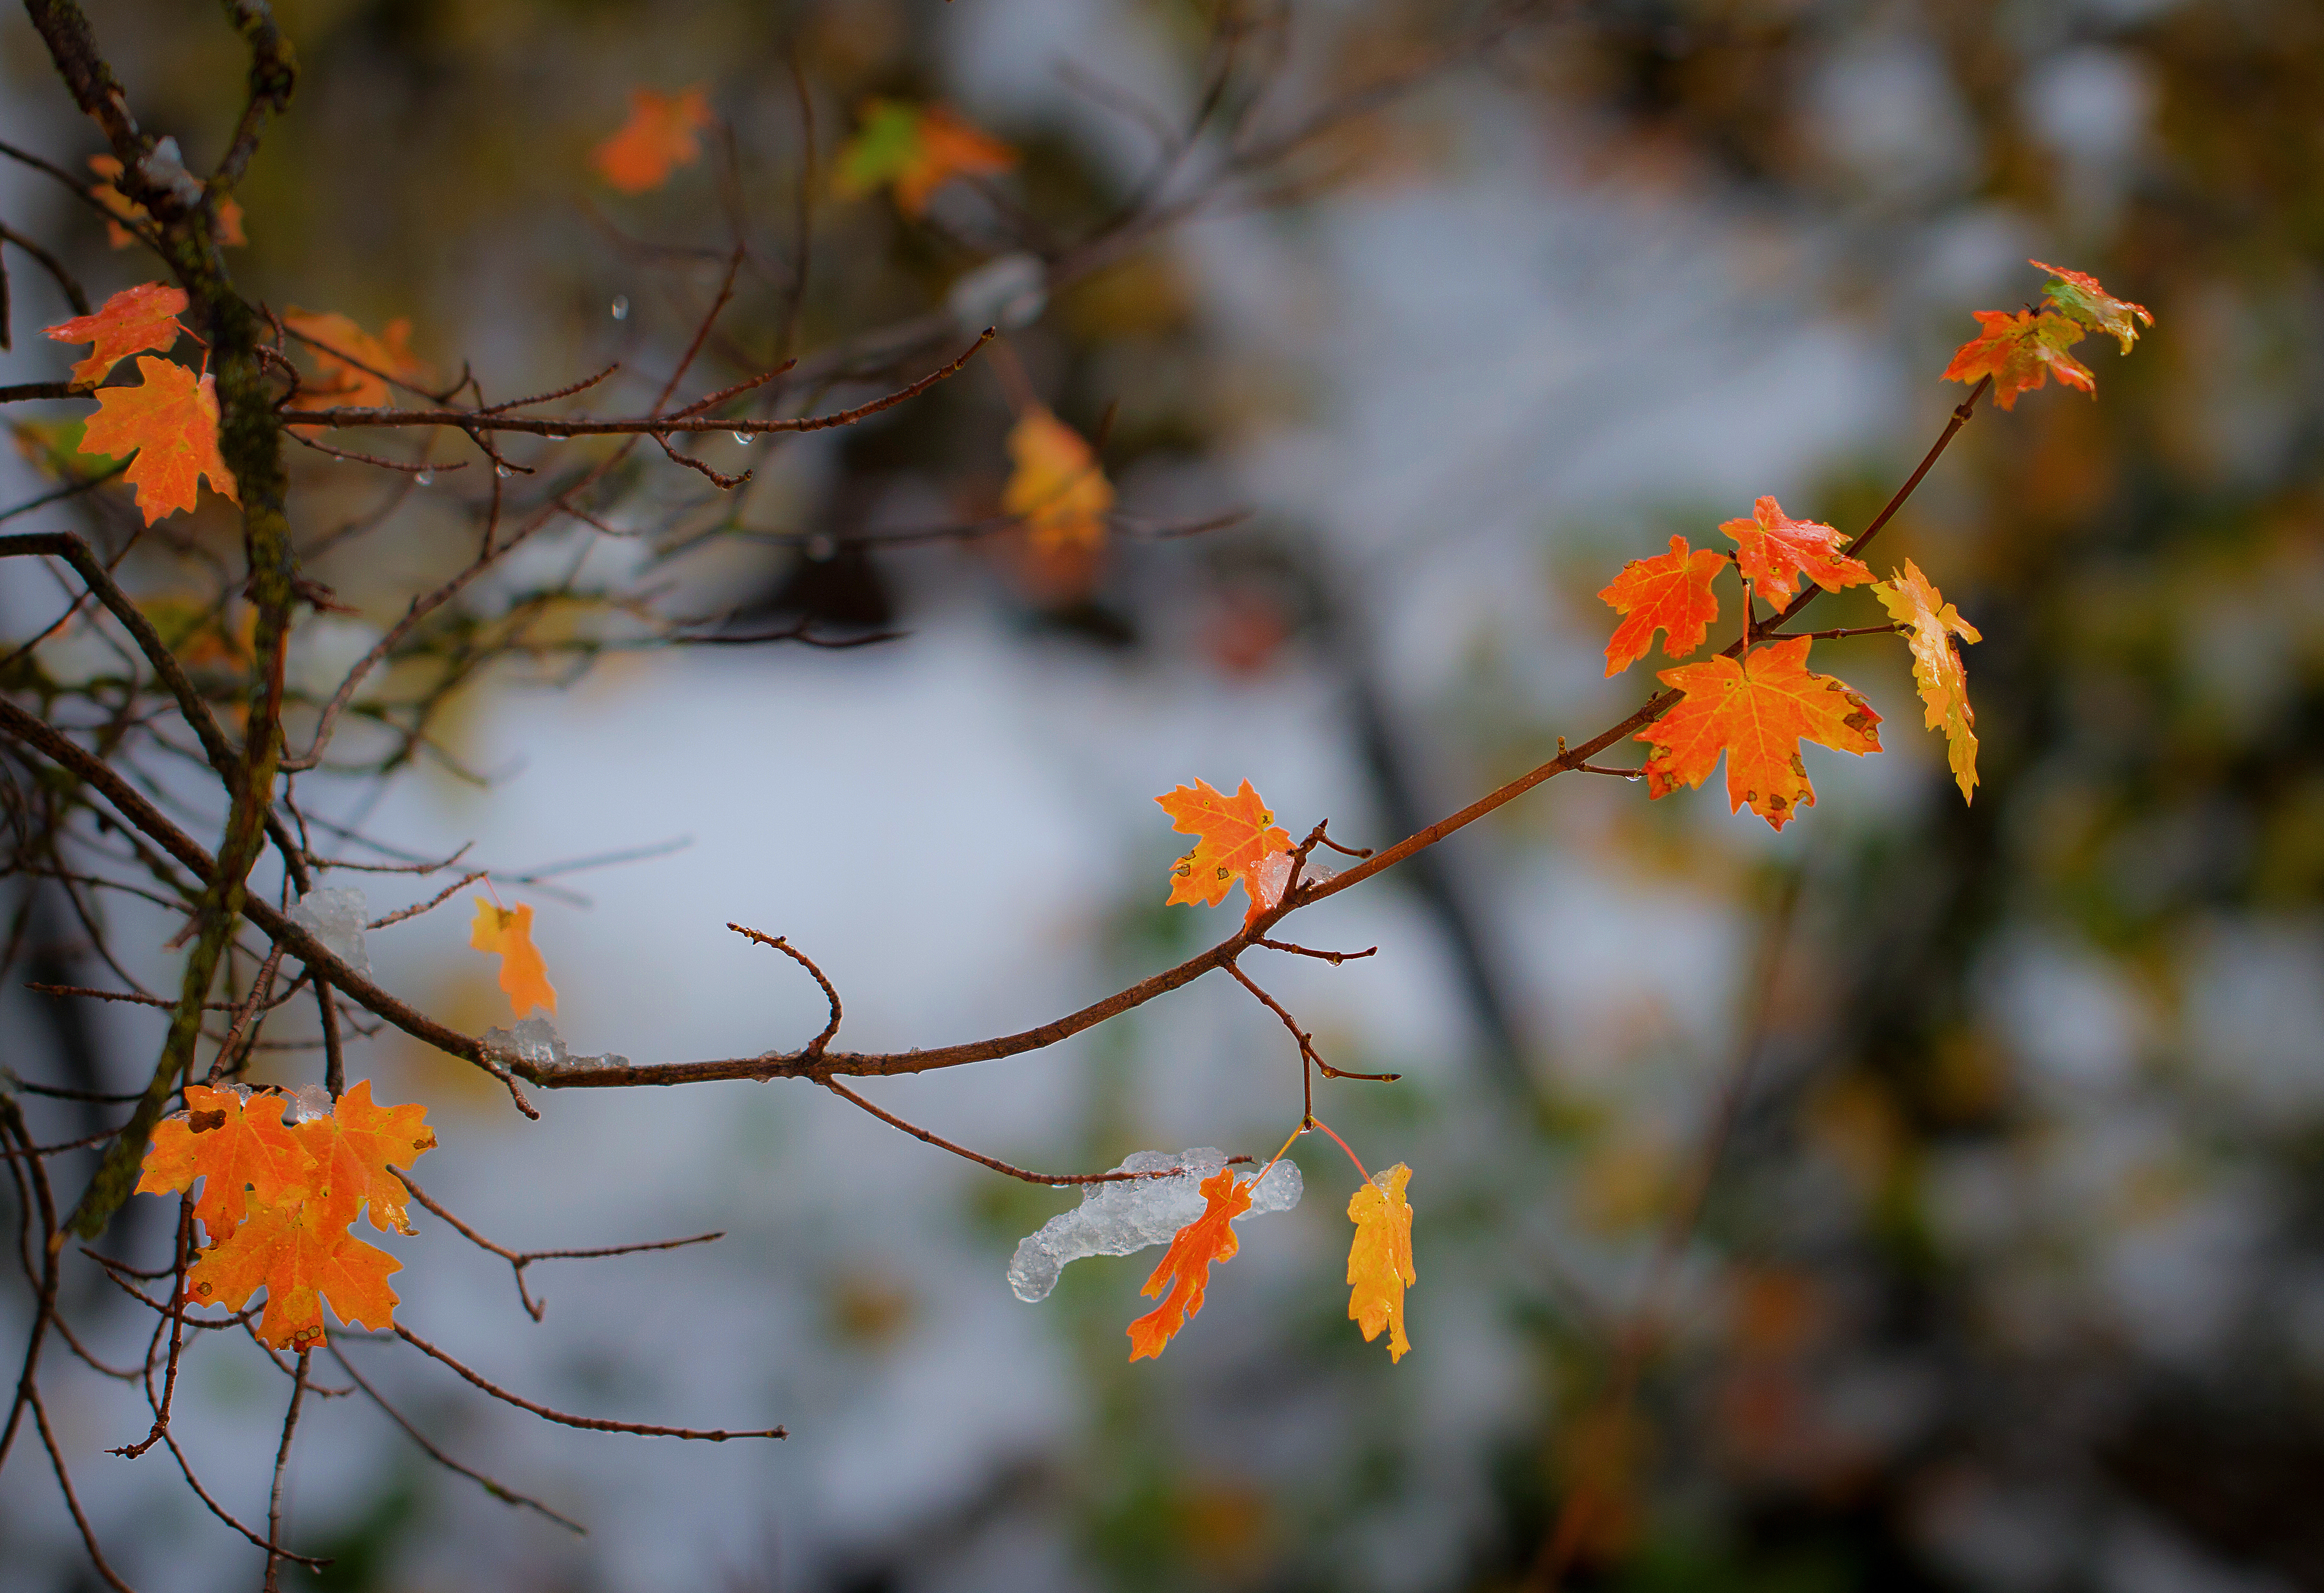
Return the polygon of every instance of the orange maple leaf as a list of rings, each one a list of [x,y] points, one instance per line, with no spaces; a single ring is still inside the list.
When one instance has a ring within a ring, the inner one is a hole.
[[[1180,786],[1155,799],[1173,819],[1176,831],[1199,836],[1198,844],[1175,865],[1167,904],[1220,904],[1239,879],[1250,900],[1250,917],[1271,904],[1260,870],[1268,856],[1289,850],[1289,833],[1273,823],[1274,817],[1246,778],[1231,798],[1198,778],[1193,786]]]
[[[1142,1287],[1141,1293],[1149,1298],[1167,1292],[1155,1310],[1132,1322],[1126,1330],[1134,1346],[1130,1360],[1157,1357],[1185,1322],[1203,1309],[1211,1265],[1236,1255],[1240,1244],[1230,1225],[1233,1218],[1250,1210],[1254,1180],[1237,1181],[1231,1169],[1222,1169],[1198,1186],[1207,1203],[1204,1212],[1176,1234],[1162,1260]]]
[[[1669,553],[1628,561],[1615,579],[1596,595],[1625,617],[1606,646],[1607,676],[1619,672],[1649,652],[1656,628],[1665,631],[1664,654],[1674,660],[1687,657],[1702,644],[1720,609],[1711,581],[1729,560],[1711,549],[1691,552],[1685,537],[1673,535]]]
[[[1748,802],[1778,831],[1800,807],[1813,806],[1816,798],[1799,754],[1802,738],[1859,755],[1879,750],[1877,713],[1840,681],[1805,670],[1810,638],[1797,636],[1760,645],[1741,660],[1725,655],[1659,671],[1661,682],[1685,693],[1680,703],[1634,737],[1650,746],[1645,770],[1650,799],[1664,796],[1680,785],[1699,786],[1726,754],[1730,811]]]
[[[2001,409],[2011,410],[2019,394],[2042,387],[2053,374],[2060,383],[2095,394],[2095,376],[2066,350],[2084,335],[2083,325],[2068,314],[1982,310],[1973,312],[1982,328],[1979,336],[1958,348],[1941,379],[1971,382],[1991,375],[1994,401]]]
[[[187,308],[189,298],[183,291],[157,282],[147,282],[117,292],[93,314],[73,318],[45,329],[46,337],[65,343],[94,343],[93,354],[73,365],[71,375],[74,384],[91,388],[124,357],[143,349],[169,350],[184,329],[175,318]]]
[[[343,1322],[376,1330],[392,1328],[398,1297],[385,1280],[402,1266],[392,1255],[356,1238],[318,1201],[258,1208],[227,1239],[206,1251],[188,1272],[185,1291],[188,1302],[240,1311],[259,1287],[267,1289],[267,1301],[258,1328],[259,1338],[277,1349],[306,1349],[324,1338],[321,1307],[325,1298]]]
[[[149,526],[169,513],[194,508],[199,477],[208,477],[214,490],[238,503],[237,486],[218,451],[219,409],[213,378],[146,354],[136,361],[142,379],[140,385],[109,387],[97,392],[97,410],[86,421],[80,449],[117,458],[135,454],[124,477],[136,490],[136,504]]]
[[[116,184],[124,169],[116,156],[108,153],[89,156],[88,165],[106,181],[92,185],[88,192],[111,215],[106,223],[109,245],[117,250],[140,241],[124,222],[149,223],[151,215],[145,207],[128,198]],[[218,197],[216,206],[217,240],[221,246],[245,246],[242,208],[230,194]]]
[[[1389,1332],[1388,1350],[1394,1364],[1410,1348],[1404,1324],[1404,1291],[1417,1283],[1411,1246],[1412,1209],[1404,1197],[1411,1169],[1400,1163],[1375,1175],[1351,1196],[1347,1213],[1358,1228],[1349,1255],[1346,1281],[1352,1286],[1348,1316],[1358,1323],[1367,1342],[1374,1341],[1385,1327]]]
[[[670,95],[637,88],[630,90],[630,116],[622,128],[596,147],[591,160],[604,181],[621,192],[635,194],[660,187],[678,166],[692,163],[701,153],[697,133],[710,123],[711,116],[703,87],[697,85]]]
[[[2092,329],[2116,337],[2123,353],[2128,355],[2139,335],[2138,320],[2151,328],[2154,317],[2143,306],[2114,296],[2089,274],[2030,259],[2028,263],[2052,273],[2053,280],[2045,287],[2045,295],[2055,309]]]
[[[1739,544],[1736,559],[1742,575],[1752,583],[1755,593],[1776,604],[1789,603],[1803,573],[1831,592],[1875,579],[1868,566],[1842,551],[1843,537],[1834,527],[1821,523],[1795,520],[1784,516],[1775,497],[1765,495],[1756,499],[1753,518],[1723,522],[1719,529]]]
[[[309,1200],[317,1206],[323,1222],[345,1227],[367,1202],[369,1221],[376,1229],[410,1234],[405,1187],[391,1168],[411,1165],[418,1156],[437,1145],[436,1134],[425,1125],[425,1107],[417,1104],[382,1107],[373,1101],[369,1079],[358,1081],[341,1094],[330,1116],[300,1121],[292,1131],[316,1161]]]
[[[545,961],[530,940],[533,908],[527,903],[505,909],[478,896],[472,925],[472,947],[502,956],[499,985],[510,999],[517,1019],[522,1019],[537,1005],[555,1014],[558,996],[546,974]]]
[[[156,1124],[143,1165],[136,1193],[161,1193],[189,1190],[198,1178],[204,1183],[194,1209],[211,1245],[220,1244],[238,1228],[254,1202],[262,1207],[305,1198],[316,1160],[281,1118],[288,1099],[277,1094],[254,1094],[245,1100],[237,1091],[189,1084],[185,1089],[186,1109]]]
[[[839,153],[834,188],[843,197],[857,197],[883,185],[891,185],[898,208],[909,217],[922,216],[936,189],[956,176],[996,175],[1016,165],[1015,151],[941,105],[920,107],[904,101],[873,98],[863,107],[859,132]]]
[[[1964,666],[1953,636],[1976,644],[1982,638],[1908,558],[1901,573],[1874,588],[1875,595],[1895,620],[1906,627],[1905,636],[1914,659],[1914,680],[1925,706],[1925,728],[1942,730],[1948,741],[1948,762],[1966,801],[1971,799],[1978,779],[1976,772],[1977,739],[1973,730],[1974,715],[1967,695]]]
[[[374,337],[350,318],[339,312],[307,312],[293,308],[283,312],[283,324],[310,341],[323,376],[319,384],[308,387],[300,396],[346,407],[382,408],[391,404],[391,381],[409,384],[426,379],[427,367],[413,357],[409,347],[411,322],[404,317],[389,322],[381,337]]]
[[[1005,512],[1023,520],[1036,551],[1045,553],[1101,547],[1105,538],[1105,515],[1114,503],[1115,494],[1085,440],[1045,408],[1033,406],[1013,425],[1006,443],[1014,467],[1001,500]]]

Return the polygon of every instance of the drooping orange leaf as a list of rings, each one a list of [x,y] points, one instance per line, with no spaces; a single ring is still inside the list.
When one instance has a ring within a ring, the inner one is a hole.
[[[194,1207],[210,1244],[220,1244],[238,1228],[250,1209],[303,1199],[315,1168],[315,1158],[281,1120],[287,1099],[277,1094],[254,1094],[246,1099],[235,1090],[188,1085],[185,1111],[162,1119],[154,1128],[135,1191],[141,1193],[186,1191],[200,1178],[204,1188]]]
[[[1173,819],[1176,831],[1199,837],[1196,846],[1173,866],[1169,905],[1200,902],[1210,906],[1222,903],[1238,879],[1243,883],[1254,913],[1260,909],[1266,886],[1259,872],[1270,854],[1288,851],[1290,839],[1246,778],[1231,798],[1198,779],[1193,786],[1180,786],[1155,799]]]
[[[2089,274],[2029,259],[2029,264],[2052,273],[2053,280],[2045,287],[2045,295],[2055,309],[2091,329],[2116,337],[2124,354],[2128,355],[2140,333],[2137,321],[2152,327],[2154,317],[2143,306],[2114,296]]]
[[[1618,673],[1646,654],[1658,628],[1665,632],[1664,654],[1674,660],[1686,657],[1701,645],[1720,609],[1711,581],[1728,560],[1711,549],[1689,552],[1686,538],[1674,534],[1668,553],[1628,561],[1618,577],[1597,595],[1624,616],[1606,647],[1607,676]]]
[[[635,195],[661,186],[678,166],[692,163],[701,153],[697,133],[712,120],[704,88],[699,84],[670,95],[637,88],[630,91],[631,115],[622,128],[596,147],[591,160],[605,182],[622,192]]]
[[[1752,583],[1754,594],[1777,604],[1790,602],[1800,577],[1803,574],[1829,591],[1837,591],[1852,585],[1868,583],[1875,579],[1868,567],[1843,551],[1844,539],[1834,527],[1821,523],[1795,520],[1784,515],[1775,497],[1764,495],[1756,500],[1752,517],[1724,522],[1719,529],[1739,544],[1736,557],[1741,574]]]
[[[108,153],[89,156],[88,166],[106,181],[90,186],[89,194],[116,219],[107,219],[108,244],[115,249],[126,248],[139,240],[123,222],[142,223],[151,220],[145,207],[128,198],[116,184],[124,170],[116,156]],[[245,246],[243,208],[230,194],[218,197],[216,205],[217,240],[221,246]]]
[[[1814,805],[1814,792],[1801,759],[1799,744],[1803,738],[1859,755],[1879,750],[1877,714],[1842,682],[1804,668],[1811,639],[1797,637],[1766,644],[1741,660],[1725,655],[1659,671],[1661,682],[1685,693],[1680,703],[1634,737],[1650,746],[1645,772],[1650,798],[1661,798],[1680,785],[1699,786],[1725,754],[1730,811],[1748,802],[1778,831],[1801,807]]]
[[[524,1019],[535,1006],[544,1007],[553,1014],[557,1009],[557,996],[546,973],[545,961],[530,939],[533,910],[529,903],[503,909],[478,896],[472,925],[472,947],[502,956],[499,986],[510,998],[516,1018]]]
[[[214,490],[238,503],[238,486],[218,451],[219,409],[213,378],[147,354],[136,361],[143,380],[138,386],[115,386],[97,392],[98,407],[85,423],[81,449],[118,458],[135,454],[123,477],[136,489],[136,504],[149,526],[169,513],[194,508],[199,477],[208,477]]]
[[[405,1187],[390,1169],[408,1166],[438,1142],[425,1122],[425,1107],[416,1104],[383,1107],[374,1103],[368,1079],[356,1082],[340,1096],[330,1116],[302,1120],[292,1131],[316,1161],[309,1198],[326,1225],[347,1226],[367,1202],[369,1222],[377,1229],[410,1234]]]
[[[1148,1298],[1163,1294],[1162,1304],[1127,1327],[1133,1347],[1130,1360],[1157,1357],[1178,1330],[1203,1308],[1211,1264],[1231,1258],[1239,1251],[1239,1242],[1231,1227],[1231,1220],[1250,1209],[1255,1179],[1238,1181],[1231,1169],[1222,1169],[1198,1186],[1207,1206],[1202,1215],[1179,1230],[1140,1292]]]
[[[181,290],[154,282],[119,291],[93,314],[73,318],[45,329],[46,337],[65,343],[94,343],[94,353],[74,365],[71,374],[75,385],[93,388],[123,357],[143,349],[169,350],[184,329],[175,318],[188,307],[188,295]]]
[[[1974,715],[1967,695],[1964,666],[1953,636],[1976,644],[1981,636],[1926,579],[1909,558],[1902,571],[1874,588],[1875,595],[1895,620],[1907,627],[1905,636],[1914,659],[1914,680],[1925,706],[1925,728],[1942,730],[1947,738],[1949,764],[1966,801],[1971,800],[1977,780]]]
[[[1047,409],[1034,405],[1014,424],[1006,441],[1013,468],[1001,496],[1003,511],[1024,521],[1035,550],[1046,553],[1101,547],[1106,533],[1105,515],[1113,505],[1115,494],[1087,442]]]
[[[2095,394],[2095,375],[2066,351],[2085,334],[2082,325],[2068,314],[1982,310],[1973,312],[1981,326],[1980,335],[1957,350],[1943,374],[1943,379],[1972,383],[1989,375],[1993,379],[1993,400],[2001,409],[2011,410],[2019,394],[2041,388],[2052,375],[2062,384]]]
[[[411,322],[405,317],[389,322],[381,337],[374,337],[350,318],[338,312],[308,312],[292,308],[282,314],[284,325],[313,343],[312,350],[323,374],[319,382],[304,389],[300,397],[332,405],[368,408],[387,407],[392,402],[391,380],[407,384],[425,380],[428,368],[414,357],[409,347]]]
[[[899,209],[914,218],[923,214],[935,190],[957,176],[995,175],[1014,167],[1015,151],[941,105],[920,107],[906,101],[873,98],[863,107],[858,133],[839,153],[834,188],[843,197],[856,197],[890,184]]]
[[[1377,1174],[1352,1195],[1347,1211],[1357,1230],[1349,1256],[1346,1280],[1351,1286],[1348,1317],[1358,1323],[1367,1342],[1374,1341],[1385,1327],[1389,1332],[1388,1350],[1394,1364],[1410,1348],[1404,1324],[1404,1291],[1417,1283],[1409,1236],[1413,1212],[1404,1195],[1411,1169],[1401,1162]]]
[[[317,1200],[257,1208],[227,1239],[206,1251],[187,1273],[186,1297],[189,1303],[240,1310],[261,1286],[267,1290],[266,1305],[258,1326],[259,1338],[276,1349],[308,1349],[323,1338],[322,1303],[326,1298],[343,1323],[379,1330],[392,1328],[398,1297],[386,1281],[402,1264],[388,1254],[356,1238]]]

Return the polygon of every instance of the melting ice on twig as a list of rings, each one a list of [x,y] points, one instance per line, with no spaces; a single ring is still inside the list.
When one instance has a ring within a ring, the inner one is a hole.
[[[625,1068],[631,1065],[629,1057],[613,1053],[572,1056],[549,1019],[530,1016],[517,1023],[512,1030],[497,1027],[487,1030],[481,1038],[486,1045],[511,1051],[538,1067],[555,1069]]]
[[[304,894],[287,916],[309,931],[330,952],[367,980],[372,971],[364,936],[368,907],[363,890],[353,886],[319,887]]]
[[[1086,1185],[1081,1205],[1058,1215],[1020,1242],[1007,1271],[1011,1289],[1020,1300],[1035,1303],[1054,1289],[1065,1264],[1093,1255],[1123,1255],[1170,1240],[1177,1231],[1201,1216],[1207,1206],[1197,1186],[1226,1164],[1225,1153],[1204,1146],[1176,1153],[1145,1151],[1134,1153],[1111,1172],[1147,1172],[1185,1169],[1174,1176]],[[1254,1189],[1248,1217],[1296,1208],[1304,1190],[1297,1164],[1286,1159],[1276,1162]]]

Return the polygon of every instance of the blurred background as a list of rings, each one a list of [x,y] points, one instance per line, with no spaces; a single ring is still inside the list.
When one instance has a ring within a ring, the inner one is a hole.
[[[788,934],[834,977],[857,1050],[945,1044],[1045,1021],[1220,939],[1238,911],[1163,907],[1175,838],[1154,794],[1250,777],[1289,828],[1383,845],[1629,712],[1659,662],[1602,680],[1613,571],[1776,495],[1790,513],[1858,530],[1915,463],[1963,391],[1936,379],[1970,316],[2038,295],[2031,255],[2092,272],[2157,318],[2134,357],[2087,341],[2098,398],[2049,387],[1968,426],[1871,560],[1914,559],[1984,634],[1966,654],[1986,782],[1964,807],[1893,641],[1821,643],[1815,656],[1886,716],[1880,757],[1807,754],[1821,803],[1778,836],[1720,794],[1562,778],[1415,863],[1301,916],[1299,939],[1376,959],[1250,964],[1338,1066],[1405,1079],[1325,1085],[1316,1108],[1371,1164],[1410,1163],[1419,1276],[1402,1366],[1344,1321],[1345,1157],[1305,1139],[1305,1203],[1248,1224],[1204,1311],[1157,1363],[1123,1361],[1151,1255],[1079,1263],[1037,1307],[1009,1292],[1010,1252],[1072,1197],[988,1175],[798,1083],[550,1095],[529,1125],[487,1079],[387,1032],[350,1053],[383,1099],[425,1101],[443,1144],[414,1170],[432,1196],[506,1246],[589,1246],[724,1229],[699,1248],[530,1269],[536,1326],[500,1264],[425,1218],[396,1251],[401,1320],[521,1394],[624,1420],[790,1429],[781,1444],[687,1445],[547,1427],[397,1346],[346,1354],[441,1449],[587,1525],[584,1538],[440,1468],[359,1396],[310,1404],[288,1482],[292,1545],[336,1562],[285,1584],[350,1588],[1286,1589],[1605,1588],[2251,1590],[2324,1587],[2324,14],[2302,0],[1615,0],[1497,12],[1412,0],[283,0],[304,76],[246,181],[239,285],[272,306],[410,321],[418,356],[504,400],[625,363],[591,408],[635,413],[693,337],[740,227],[752,252],[689,393],[804,355],[782,413],[852,401],[934,367],[1000,311],[982,267],[1017,255],[1008,346],[1036,395],[1101,447],[1120,510],[1100,555],[1061,561],[993,527],[1012,395],[994,358],[855,429],[702,449],[732,494],[646,449],[612,482],[599,525],[558,524],[475,585],[380,682],[305,806],[372,862],[467,854],[536,918],[571,1049],[664,1060],[796,1047],[823,1021],[810,981],[723,926]],[[1268,1153],[1298,1120],[1297,1058],[1279,1023],[1232,983],[1211,978],[1047,1052],[865,1088],[886,1108],[1020,1165],[1095,1172],[1138,1148]],[[356,612],[301,620],[293,682],[316,697],[474,545],[487,469],[410,478],[294,450],[294,515],[314,573]],[[106,1457],[148,1424],[134,1389],[51,1367],[47,1401],[92,1523],[138,1588],[247,1588],[262,1558],[191,1496],[164,1455]],[[5,882],[27,932],[0,1005],[0,1060],[23,1079],[119,1091],[151,1067],[158,1020],[22,988],[115,980],[56,881]],[[240,110],[240,47],[208,10],[124,0],[91,10],[143,122],[211,161]],[[831,188],[832,161],[871,97],[947,102],[1019,153],[1012,172],[942,189],[923,218]],[[189,1354],[177,1427],[211,1492],[260,1521],[286,1384],[245,1342]],[[470,1033],[508,1018],[460,901],[368,938],[383,983]],[[700,85],[733,135],[655,193],[624,198],[589,168],[634,88]],[[214,500],[132,549],[124,583],[230,632],[237,528]],[[0,217],[103,293],[161,273],[53,183],[5,164]],[[0,1588],[95,1586],[37,1448],[0,1474]],[[0,138],[77,171],[97,148],[22,22],[0,24]],[[63,298],[12,244],[9,382],[59,378]],[[66,1311],[92,1352],[134,1360],[151,1321],[84,1268]],[[53,486],[56,406],[14,406],[4,505]],[[63,630],[6,685],[53,695],[115,667],[95,630]],[[658,617],[862,640],[860,647],[651,645]],[[115,898],[102,927],[126,975],[165,977],[167,920]],[[15,521],[124,545],[135,520],[113,488]],[[56,617],[62,588],[20,562],[0,574],[11,647]],[[380,913],[433,894],[438,878],[335,872]],[[24,1097],[43,1141],[91,1133],[95,1108]],[[168,1214],[143,1199],[108,1245],[164,1247]],[[1147,187],[1214,83],[1229,108]],[[311,1082],[311,1051],[261,1052],[260,1076]],[[1879,622],[1861,591],[1820,604],[1820,625]],[[161,772],[204,835],[217,820],[192,780]],[[549,477],[591,454],[512,444]]]

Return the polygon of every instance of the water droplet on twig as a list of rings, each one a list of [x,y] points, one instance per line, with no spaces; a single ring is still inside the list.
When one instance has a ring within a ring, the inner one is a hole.
[[[753,434],[743,431],[736,431],[732,433],[733,440],[738,445],[748,446],[753,440]]]
[[[418,472],[414,477],[415,485],[423,487],[432,485],[434,478],[434,472],[430,469],[424,469]]]
[[[503,478],[510,477],[513,473],[510,466],[504,463],[495,465],[495,474],[499,477]]]
[[[617,321],[625,320],[630,313],[630,301],[626,295],[616,294],[612,300],[609,307],[611,318]]]

